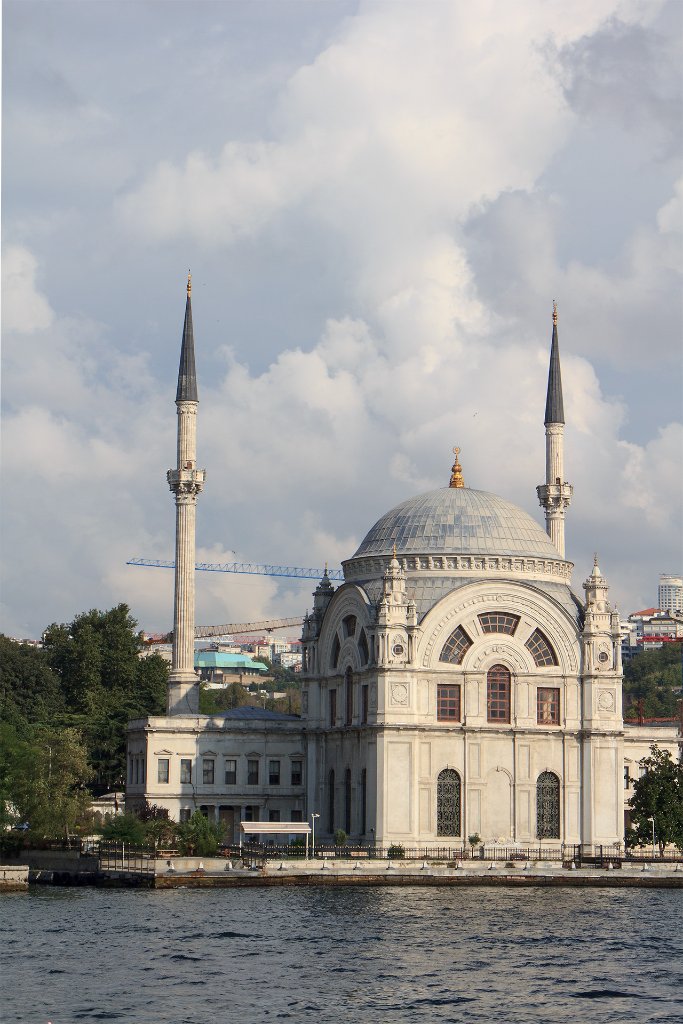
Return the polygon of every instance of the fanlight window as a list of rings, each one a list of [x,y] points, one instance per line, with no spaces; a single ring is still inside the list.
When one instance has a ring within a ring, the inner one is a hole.
[[[442,650],[439,661],[455,664],[460,664],[462,661],[466,652],[472,644],[471,639],[462,627],[458,626],[454,631],[446,642]]]
[[[513,635],[520,620],[518,616],[506,613],[493,612],[478,615],[479,622],[483,633],[495,633]]]
[[[537,839],[550,838],[560,838],[560,780],[556,774],[546,771],[539,775],[537,782]]]
[[[343,629],[345,638],[351,638],[355,636],[356,627],[357,623],[357,619],[355,615],[348,615],[343,620]]]
[[[525,645],[531,653],[537,667],[557,666],[558,662],[557,657],[550,643],[544,634],[537,628],[530,636]]]
[[[461,836],[461,783],[459,774],[455,769],[446,768],[439,773],[437,781],[437,836]]]

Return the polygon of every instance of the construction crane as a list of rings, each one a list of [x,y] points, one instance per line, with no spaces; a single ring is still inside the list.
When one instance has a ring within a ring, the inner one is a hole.
[[[195,563],[195,569],[203,571],[222,572],[230,573],[320,580],[326,571],[330,580],[343,581],[343,569],[324,569],[259,564],[238,562],[229,563]],[[163,560],[139,558],[132,558],[125,563],[128,565],[144,567],[174,568],[176,563],[172,560]]]
[[[214,626],[199,626],[195,628],[195,639],[204,639],[209,637],[239,635],[249,633],[272,632],[279,629],[293,627],[301,628],[303,623],[301,617],[288,618],[239,623],[231,623]],[[173,632],[163,634],[152,634],[147,636],[144,642],[148,645],[152,645],[172,642]]]
[[[291,627],[302,628],[303,621],[301,616],[293,618],[288,618],[242,623],[234,623],[215,626],[199,626],[195,628],[195,639],[199,639],[217,636],[239,635],[245,633],[270,632],[279,629]]]

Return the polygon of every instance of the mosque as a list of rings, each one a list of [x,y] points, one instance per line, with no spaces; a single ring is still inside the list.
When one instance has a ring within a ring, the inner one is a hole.
[[[565,558],[565,518],[573,488],[564,479],[564,416],[556,306],[553,321],[545,417],[546,473],[536,493],[545,514],[545,530],[528,514],[498,495],[466,487],[457,447],[449,485],[408,499],[381,516],[343,567],[344,581],[335,589],[326,574],[315,591],[313,608],[303,621],[302,717],[246,708],[211,716],[199,715],[198,680],[194,670],[194,583],[196,503],[205,481],[196,464],[197,391],[190,286],[189,280],[177,392],[178,438],[177,465],[167,476],[176,504],[176,554],[173,662],[169,681],[167,714],[129,723],[127,807],[135,808],[144,800],[166,807],[177,821],[198,809],[223,823],[229,840],[238,837],[241,821],[307,821],[314,814],[321,839],[341,828],[356,842],[461,848],[475,832],[487,843],[612,845],[624,840],[624,798],[652,739],[647,730],[625,728],[622,716],[622,671],[619,620],[608,599],[608,584],[595,560],[579,598],[571,590],[572,563]]]

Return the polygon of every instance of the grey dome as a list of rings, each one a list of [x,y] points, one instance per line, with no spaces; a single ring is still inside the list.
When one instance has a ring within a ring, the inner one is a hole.
[[[397,553],[407,555],[428,554],[523,556],[559,559],[559,553],[541,526],[528,514],[513,504],[492,493],[466,488],[447,488],[430,491],[401,503],[381,517],[369,531],[352,559],[375,555],[389,555],[395,543]]]

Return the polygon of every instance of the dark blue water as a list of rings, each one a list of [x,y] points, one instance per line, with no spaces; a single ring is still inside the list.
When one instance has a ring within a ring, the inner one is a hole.
[[[2,1024],[119,1021],[141,1024],[223,1024],[277,1021],[331,1022],[502,1022],[672,1024],[683,1023],[683,894],[669,890],[458,889],[278,889],[142,891],[47,888],[0,897],[0,1020]]]

